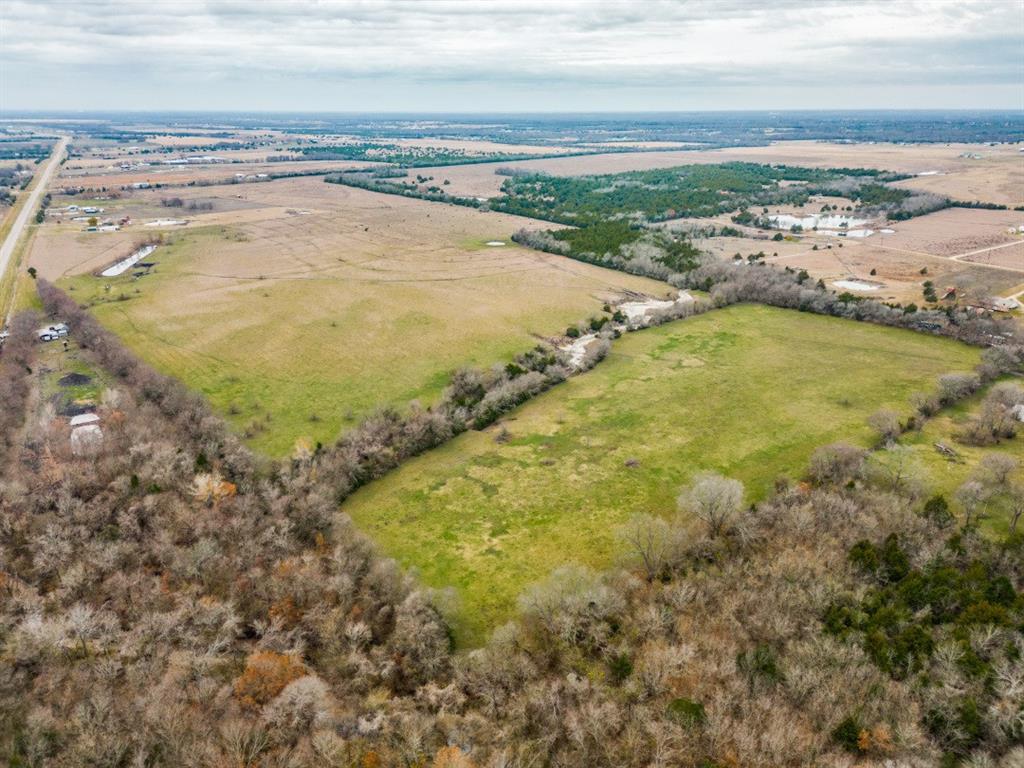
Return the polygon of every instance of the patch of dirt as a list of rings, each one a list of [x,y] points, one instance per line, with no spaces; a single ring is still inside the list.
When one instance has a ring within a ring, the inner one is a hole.
[[[58,384],[63,387],[67,387],[80,386],[88,384],[92,381],[92,377],[85,374],[74,372],[72,372],[60,378]]]

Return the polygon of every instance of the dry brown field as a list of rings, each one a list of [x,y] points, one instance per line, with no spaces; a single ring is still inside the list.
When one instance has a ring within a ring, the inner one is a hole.
[[[68,224],[48,223],[41,228],[28,257],[43,275],[56,277],[147,360],[204,393],[260,449],[279,456],[289,451],[298,437],[327,442],[381,404],[403,406],[415,398],[430,403],[440,392],[453,369],[468,364],[489,367],[600,311],[604,303],[627,290],[663,296],[671,290],[665,284],[514,246],[508,236],[531,220],[379,194],[307,178],[249,185],[182,189],[181,197],[215,199],[218,209],[190,216],[188,226],[163,231],[165,242],[151,257],[157,268],[145,277],[97,278],[94,272],[128,253],[135,239],[156,233],[136,224],[118,233],[86,233]],[[161,209],[157,190],[115,202],[122,209],[177,217],[179,209]],[[485,245],[491,239],[509,243],[499,248]]]
[[[1017,242],[1009,245],[996,247],[961,257],[962,261],[973,263],[999,266],[1024,271],[1024,242]]]
[[[789,141],[764,146],[708,150],[687,150],[614,153],[450,167],[419,169],[412,173],[451,179],[450,194],[477,197],[491,197],[499,194],[504,177],[494,174],[494,168],[502,166],[522,167],[558,175],[602,174],[670,167],[694,163],[717,163],[731,161],[778,163],[816,167],[867,167],[913,174],[938,171],[943,175],[919,177],[904,183],[955,197],[968,186],[975,192],[966,199],[1014,205],[1020,204],[1024,181],[1024,158],[1014,145],[930,144],[922,145],[872,144],[842,144],[806,141]],[[981,155],[981,160],[961,156],[971,153]],[[961,182],[961,176],[970,180]]]
[[[588,148],[595,149],[633,148],[637,149],[664,149],[668,150],[675,149],[698,148],[701,144],[694,142],[668,141],[634,141],[627,140],[623,141],[615,141],[593,142],[580,145]]]
[[[167,135],[150,136],[146,139],[146,143],[162,147],[186,147],[218,144],[223,143],[236,143],[240,144],[248,139],[239,136],[223,137],[204,135],[201,131],[187,136]]]
[[[469,153],[478,154],[505,153],[510,154],[554,154],[579,151],[571,147],[565,147],[525,144],[508,144],[482,140],[439,139],[429,138],[401,138],[397,139],[380,139],[380,143],[394,144],[400,146],[427,148],[440,148],[454,150],[463,150]],[[349,137],[352,142],[364,142],[368,140],[364,137]]]
[[[883,283],[880,291],[862,291],[861,295],[895,301],[921,303],[923,296],[923,282],[930,279],[940,292],[947,287],[956,287],[963,296],[978,299],[996,295],[1008,295],[1020,289],[1024,283],[1024,268],[1016,269],[1000,268],[914,251],[909,251],[883,246],[873,240],[831,239],[831,247],[821,244],[816,252],[811,248],[815,240],[821,243],[823,239],[808,237],[803,239],[803,250],[774,248],[784,243],[770,243],[772,251],[779,250],[779,256],[766,259],[771,263],[796,269],[806,269],[814,279],[821,279],[832,288],[836,280],[850,279]]]
[[[54,180],[53,187],[113,188],[144,182],[152,184],[179,185],[195,182],[209,184],[226,183],[238,173],[249,175],[264,173],[291,173],[365,168],[375,164],[367,161],[297,161],[273,163],[265,163],[266,155],[275,153],[252,151],[252,162],[184,165],[165,165],[160,163],[123,172],[117,163],[106,161],[98,165],[68,167]]]
[[[1018,158],[1016,164],[1009,158],[999,156],[990,160],[976,161],[976,166],[963,168],[937,175],[920,176],[895,183],[896,186],[918,191],[929,192],[956,200],[969,202],[980,201],[1015,207],[1024,205],[1024,157]]]
[[[876,235],[871,238],[888,247],[946,257],[957,256],[979,249],[1020,240],[1021,234],[1009,231],[1024,223],[1024,212],[976,209],[950,208],[890,225],[895,234]]]

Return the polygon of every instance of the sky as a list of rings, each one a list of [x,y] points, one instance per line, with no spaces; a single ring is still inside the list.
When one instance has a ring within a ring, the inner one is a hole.
[[[753,0],[293,0],[0,0],[0,111],[33,110],[164,110],[376,112],[663,111],[755,109],[1024,109],[1024,0]]]

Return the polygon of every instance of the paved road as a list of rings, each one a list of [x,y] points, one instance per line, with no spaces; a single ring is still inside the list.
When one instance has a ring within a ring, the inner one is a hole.
[[[67,137],[62,137],[58,142],[46,164],[38,174],[27,201],[20,211],[6,238],[0,247],[0,277],[6,274],[16,247],[23,232],[30,219],[36,215],[41,200],[46,191],[64,153],[67,143]],[[10,307],[0,307],[6,323],[9,318]]]

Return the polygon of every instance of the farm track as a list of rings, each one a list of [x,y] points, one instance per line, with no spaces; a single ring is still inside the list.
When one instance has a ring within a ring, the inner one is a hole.
[[[1016,273],[1024,273],[1024,269],[1020,269],[999,265],[968,261],[963,257],[990,250],[995,250],[995,248],[984,249],[981,251],[951,256],[940,256],[926,252],[888,246],[877,244],[872,247],[893,252],[903,253],[934,258],[949,262],[960,263],[974,267],[986,268]],[[1014,242],[995,247],[998,248],[1005,247],[1018,244],[1018,242]]]
[[[971,256],[978,255],[984,253],[1018,245],[1022,242],[1019,240],[1014,241],[971,251],[955,255],[949,258],[955,261],[964,260]],[[1024,271],[1023,267],[1020,271]]]

